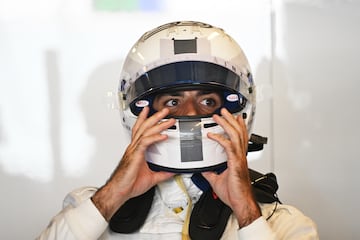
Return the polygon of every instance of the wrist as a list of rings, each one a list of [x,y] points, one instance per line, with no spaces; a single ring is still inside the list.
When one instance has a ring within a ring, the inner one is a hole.
[[[117,210],[120,206],[126,202],[126,198],[122,197],[120,193],[116,192],[113,191],[111,187],[105,185],[96,192],[91,198],[91,200],[95,206],[106,220],[107,221],[109,221],[113,215]]]
[[[244,227],[249,225],[260,217],[261,217],[261,212],[260,208],[256,202],[257,201],[250,201],[249,203],[242,205],[243,206],[233,211],[238,222],[239,228],[240,229]]]

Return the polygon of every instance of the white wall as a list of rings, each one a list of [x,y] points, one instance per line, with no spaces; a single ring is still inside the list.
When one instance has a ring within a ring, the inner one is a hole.
[[[360,109],[357,105],[360,101],[359,91],[360,87],[360,69],[358,65],[360,52],[360,29],[357,25],[360,21],[360,1],[283,1],[281,6],[277,5],[276,38],[276,56],[273,69],[274,105],[273,118],[275,170],[281,183],[280,196],[288,202],[297,205],[313,218],[318,224],[322,239],[360,239],[360,231],[357,219],[360,213],[357,175],[360,168],[359,155],[359,135]]]
[[[94,8],[94,0],[71,1],[45,0],[26,1],[22,0],[4,1],[0,2],[0,186],[2,190],[0,205],[0,239],[34,239],[61,208],[62,200],[68,191],[84,185],[102,186],[119,160],[127,142],[126,136],[121,127],[114,97],[121,65],[124,57],[131,46],[144,31],[166,22],[182,19],[200,20],[222,27],[242,45],[252,65],[258,87],[258,105],[255,129],[257,133],[268,136],[269,143],[261,154],[251,156],[250,166],[263,171],[276,171],[280,185],[280,196],[283,201],[297,206],[316,221],[323,239],[353,239],[360,236],[360,232],[355,226],[356,209],[355,201],[360,195],[353,192],[356,173],[359,164],[356,160],[356,138],[359,130],[355,127],[360,114],[355,102],[360,99],[356,93],[358,84],[356,62],[360,32],[357,28],[359,5],[351,1],[273,1],[229,0],[224,5],[215,0],[181,1],[161,0],[153,1],[151,9],[138,7],[130,11],[99,11]],[[151,1],[127,1],[135,3]]]

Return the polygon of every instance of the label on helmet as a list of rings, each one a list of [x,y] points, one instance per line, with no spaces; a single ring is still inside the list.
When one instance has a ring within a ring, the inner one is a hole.
[[[226,97],[227,101],[231,102],[235,102],[239,100],[239,96],[236,94],[230,94]]]
[[[144,107],[149,106],[149,101],[145,100],[140,100],[135,103],[136,107]]]

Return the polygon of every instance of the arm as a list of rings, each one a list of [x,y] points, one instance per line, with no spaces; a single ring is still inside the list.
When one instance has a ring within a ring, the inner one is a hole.
[[[119,164],[105,185],[95,192],[92,197],[75,206],[71,205],[62,210],[58,215],[54,217],[49,225],[38,239],[97,239],[107,228],[108,222],[119,207],[131,198],[142,194],[158,183],[172,177],[173,173],[151,171],[145,161],[145,152],[148,146],[156,142],[166,140],[167,136],[160,133],[175,124],[174,119],[159,123],[159,121],[169,114],[169,109],[163,109],[147,119],[149,108],[144,108],[133,128],[132,133],[132,140],[130,144],[127,148]]]
[[[262,239],[267,240],[271,239],[296,240],[318,240],[319,238],[317,228],[315,223],[308,217],[304,215],[301,211],[296,208],[292,206],[282,204],[278,206],[275,212],[273,214],[274,207],[274,203],[270,204],[260,204],[261,209],[264,216],[256,220],[252,223],[245,227],[244,227],[237,232],[238,239],[248,239],[246,240],[255,239],[257,240]],[[266,217],[272,215],[271,219],[266,220]]]
[[[316,223],[315,225],[314,221],[305,215],[298,209],[294,207],[289,205],[278,205],[277,209],[274,214],[267,222],[268,224],[273,230],[275,232],[278,239],[303,240],[301,239],[310,240],[318,240],[319,238]],[[269,215],[273,208],[273,204],[262,204],[261,208],[262,208],[264,215]]]
[[[220,143],[224,148],[228,157],[228,168],[221,174],[210,172],[203,173],[204,177],[208,180],[213,189],[220,199],[232,209],[235,217],[231,222],[234,229],[238,229],[237,233],[238,239],[264,239],[268,240],[275,239],[312,239],[318,239],[317,229],[313,221],[304,215],[298,210],[292,206],[279,205],[273,216],[267,222],[266,217],[262,216],[262,212],[266,216],[270,215],[274,208],[273,204],[267,204],[268,210],[262,205],[261,210],[253,195],[246,157],[248,139],[248,135],[245,124],[241,116],[235,117],[225,109],[221,109],[221,113],[223,117],[216,115],[213,116],[215,122],[223,127],[229,138],[216,134],[209,134],[208,137]]]
[[[227,161],[228,167],[225,171],[218,175],[216,173],[210,172],[203,173],[204,177],[208,180],[216,194],[218,195],[220,199],[232,209],[236,218],[240,229],[250,224],[260,217],[261,217],[261,211],[253,195],[251,185],[246,157],[248,140],[247,132],[245,124],[241,116],[235,117],[225,109],[221,109],[221,113],[223,117],[216,115],[213,116],[214,121],[220,125],[224,129],[228,136],[228,138],[218,134],[209,133],[208,137],[218,142],[223,146],[227,154],[228,159]]]
[[[37,239],[41,240],[46,239],[98,239],[108,226],[108,224],[91,201],[90,198],[97,189],[95,188],[86,187],[84,188],[78,189],[68,194],[64,200],[64,209],[56,215],[44,231],[40,235]]]
[[[166,140],[167,136],[160,133],[175,124],[175,119],[170,119],[167,121],[159,123],[160,120],[164,118],[169,114],[169,110],[166,108],[158,112],[149,118],[147,118],[149,110],[148,108],[144,108],[139,117],[132,130],[132,140],[130,144],[127,148],[120,163],[106,184],[96,192],[92,198],[93,202],[105,219],[109,221],[118,208],[129,199],[140,195],[144,193],[156,184],[173,176],[173,173],[163,172],[154,172],[150,170],[145,160],[145,153],[147,148],[151,145],[157,142]]]

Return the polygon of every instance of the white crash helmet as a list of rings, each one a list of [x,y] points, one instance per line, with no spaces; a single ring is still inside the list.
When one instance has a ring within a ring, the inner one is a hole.
[[[190,21],[179,21],[163,25],[145,33],[134,45],[129,52],[123,66],[118,90],[122,121],[126,129],[130,132],[142,108],[147,105],[150,109],[150,115],[156,111],[151,107],[155,95],[160,92],[176,89],[199,89],[204,88],[221,92],[223,103],[222,107],[226,108],[234,115],[243,115],[250,137],[256,104],[255,87],[247,58],[240,47],[233,38],[228,35],[221,29],[205,23]],[[164,132],[170,137],[165,141],[154,144],[147,150],[146,159],[153,170],[163,170],[173,172],[184,173],[214,170],[226,166],[227,156],[222,146],[207,137],[207,132],[212,132],[225,134],[223,129],[215,123],[210,116],[176,117],[176,124]]]

